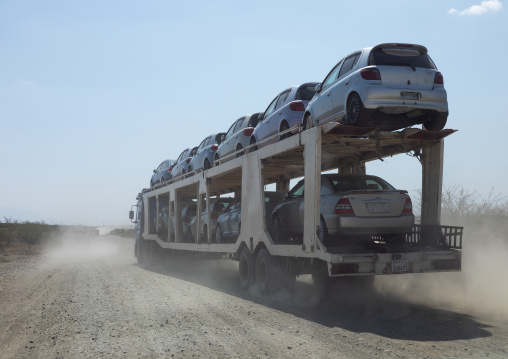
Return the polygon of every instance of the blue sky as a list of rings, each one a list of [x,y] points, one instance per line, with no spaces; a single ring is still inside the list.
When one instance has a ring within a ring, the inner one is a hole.
[[[503,107],[508,99],[508,72],[506,68],[508,29],[505,4],[498,0],[390,1],[165,1],[50,1],[0,0],[0,164],[0,215],[25,220],[44,220],[57,223],[96,225],[129,223],[127,213],[139,190],[148,185],[153,169],[164,159],[177,157],[183,148],[198,145],[208,134],[226,131],[234,120],[245,114],[262,111],[282,89],[310,81],[320,81],[343,56],[355,50],[385,42],[405,42],[425,45],[444,78],[449,100],[450,114],[447,127],[460,130],[445,141],[444,186],[460,185],[484,196],[493,188],[495,193],[508,194],[508,162],[504,153],[508,123],[507,113]],[[421,167],[416,159],[401,155],[391,159],[369,163],[367,170],[412,193],[421,187]]]

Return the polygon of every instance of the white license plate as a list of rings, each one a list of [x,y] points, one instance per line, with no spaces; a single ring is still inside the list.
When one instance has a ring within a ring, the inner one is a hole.
[[[369,213],[385,213],[389,212],[390,207],[390,203],[388,202],[374,202],[372,203],[367,203],[367,208]]]
[[[418,92],[401,92],[400,95],[401,95],[401,99],[408,100],[419,100],[420,98],[420,93]]]
[[[409,261],[407,260],[392,260],[391,267],[391,269],[392,273],[396,273],[409,272]]]

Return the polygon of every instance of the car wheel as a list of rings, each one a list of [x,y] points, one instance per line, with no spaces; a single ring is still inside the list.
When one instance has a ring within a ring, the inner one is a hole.
[[[236,157],[240,157],[241,156],[244,154],[243,151],[240,150],[244,149],[243,148],[240,144],[238,144],[236,150],[237,152],[239,153],[236,154]],[[239,152],[237,151],[242,151],[241,152]]]
[[[272,219],[272,228],[271,232],[272,238],[274,242],[283,242],[287,240],[287,237],[285,231],[284,231],[279,217],[275,215]]]
[[[326,224],[323,218],[321,216],[320,220],[319,233],[319,238],[322,244],[326,246],[330,244],[330,239]]]
[[[347,104],[346,122],[351,125],[356,126],[365,126],[369,117],[369,115],[362,102],[360,96],[356,93],[352,93],[349,98]]]
[[[220,225],[217,225],[216,230],[216,234],[215,238],[217,243],[224,243],[224,239],[222,231]]]
[[[211,166],[208,160],[209,159],[205,159],[204,164],[204,169],[207,170],[211,168]]]
[[[257,142],[255,137],[253,135],[250,140],[250,146],[257,144],[255,143]],[[252,146],[254,147],[251,147],[250,152],[253,152],[257,150],[259,148],[256,146]]]
[[[154,184],[151,180],[150,182],[150,187],[153,187],[154,185]]]
[[[241,287],[244,289],[248,289],[250,285],[252,285],[255,279],[255,275],[254,260],[252,255],[245,245],[240,252],[239,261],[239,276]]]
[[[278,132],[283,132],[289,129],[289,127],[288,123],[284,121],[281,125],[280,127],[280,131]],[[286,138],[290,137],[290,132],[283,134],[280,136],[280,140],[282,140]]]
[[[187,241],[191,242],[191,243],[195,241],[191,228],[189,226],[187,233]]]
[[[307,130],[314,127],[314,124],[312,114],[311,116],[310,114],[306,116],[303,121],[303,130]]]
[[[447,122],[448,113],[436,112],[435,112],[428,116],[428,119],[423,122],[425,129],[433,131],[438,131],[442,130],[445,126]]]
[[[218,165],[220,163],[215,163],[217,161],[219,161],[220,157],[217,153],[216,153],[214,157],[214,161],[214,166]]]

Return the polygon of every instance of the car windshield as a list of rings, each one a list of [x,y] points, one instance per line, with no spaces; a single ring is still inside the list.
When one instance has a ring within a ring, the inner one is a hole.
[[[337,192],[342,192],[356,190],[394,190],[394,187],[393,187],[382,179],[374,177],[350,176],[352,177],[338,177],[330,179],[334,187]]]
[[[420,52],[419,50],[411,48],[377,48],[372,51],[370,55],[368,65],[393,66],[402,66],[436,69],[436,67],[428,54]]]
[[[316,92],[315,89],[316,84],[308,84],[306,85],[302,85],[298,90],[296,96],[296,100],[311,100]]]

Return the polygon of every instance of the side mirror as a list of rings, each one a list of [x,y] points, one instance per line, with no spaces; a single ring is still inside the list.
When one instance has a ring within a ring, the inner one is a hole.
[[[132,211],[129,211],[129,219],[132,220],[134,219],[134,211],[130,210]]]
[[[285,192],[283,196],[283,198],[289,198],[289,192]]]
[[[262,121],[264,117],[264,113],[260,113],[258,116],[258,121]]]
[[[157,173],[157,170],[155,169],[154,168],[153,173]]]
[[[315,87],[315,92],[318,93],[322,90],[322,88],[321,84],[317,84]]]
[[[221,138],[221,142],[225,140],[226,136],[225,138],[225,135],[222,135]]]

